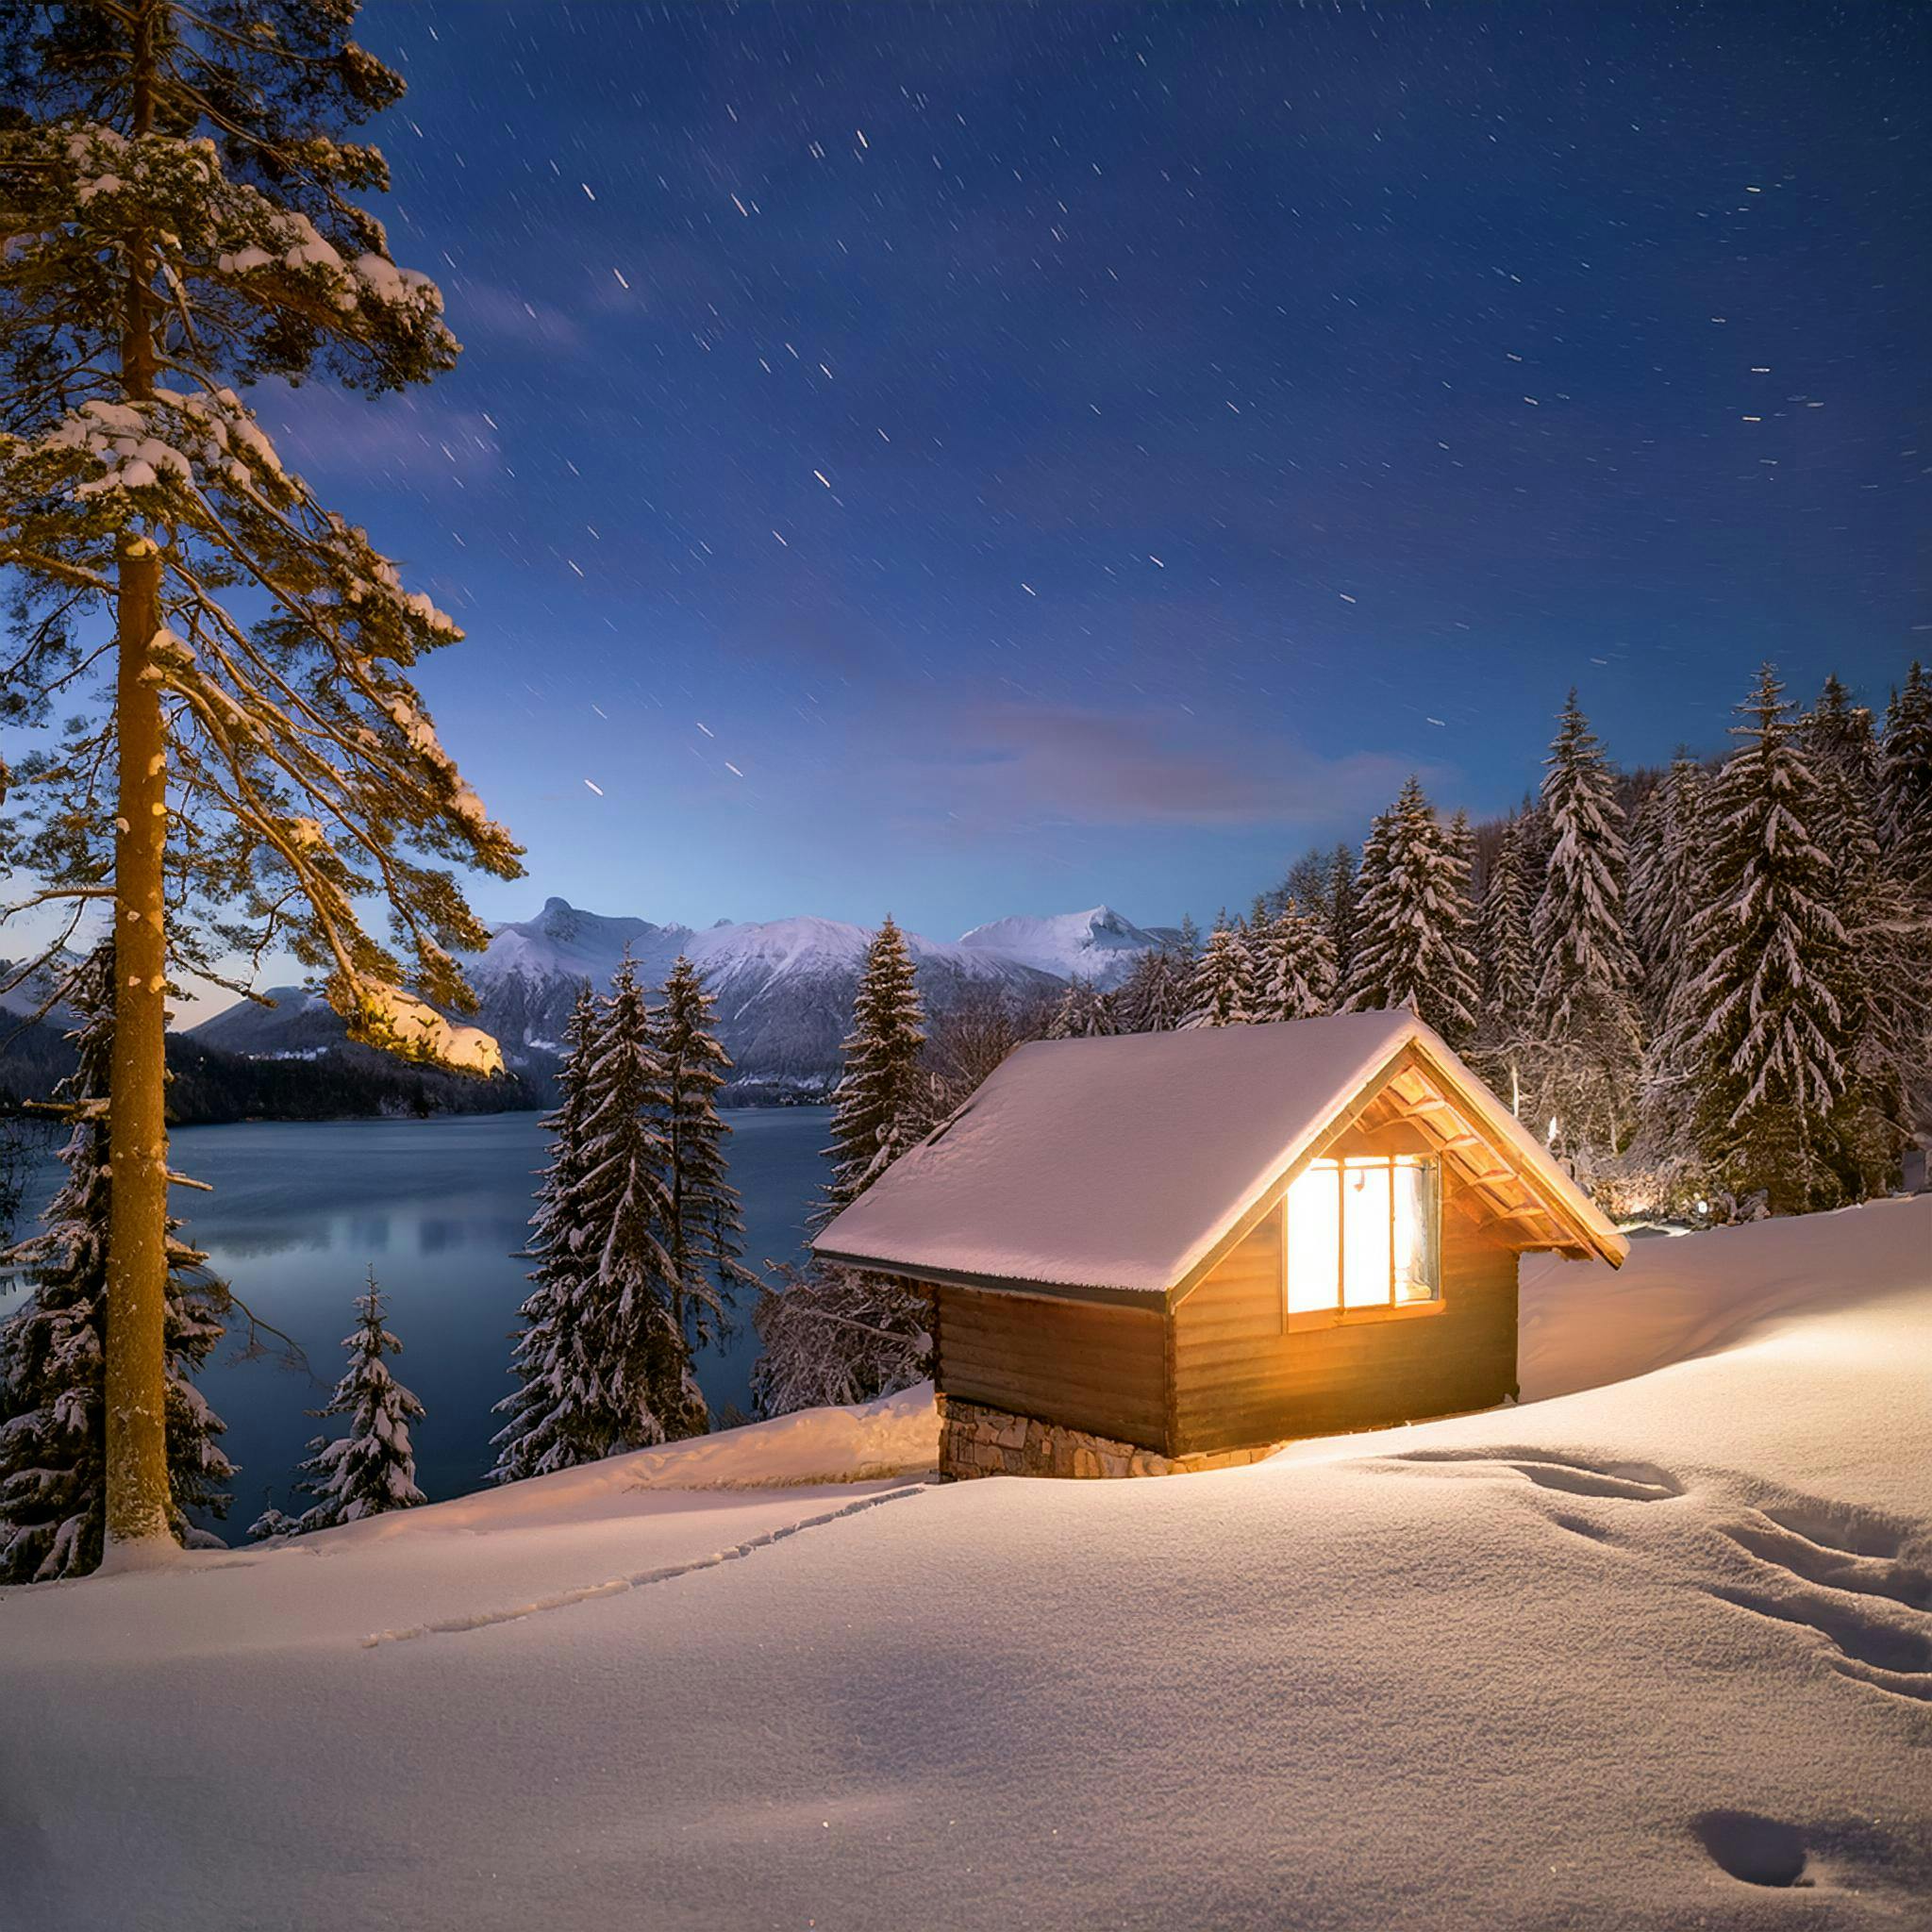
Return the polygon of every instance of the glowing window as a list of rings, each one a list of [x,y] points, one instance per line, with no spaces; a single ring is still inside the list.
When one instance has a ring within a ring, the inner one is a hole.
[[[1287,1199],[1286,1262],[1287,1303],[1290,1315],[1345,1314],[1433,1302],[1440,1296],[1436,1163],[1412,1157],[1372,1157],[1313,1162],[1290,1187]]]

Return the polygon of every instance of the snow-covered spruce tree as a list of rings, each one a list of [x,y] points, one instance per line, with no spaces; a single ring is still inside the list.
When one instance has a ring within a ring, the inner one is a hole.
[[[744,1232],[738,1193],[729,1183],[725,1143],[730,1130],[720,1116],[716,1097],[732,1064],[713,1030],[715,1004],[691,962],[680,954],[664,984],[655,1021],[655,1038],[663,1065],[669,1216],[665,1245],[675,1274],[674,1317],[691,1350],[706,1345],[728,1332],[736,1298],[742,1290],[756,1290],[757,1278],[741,1264]]]
[[[1176,1030],[1186,1014],[1189,974],[1176,948],[1164,945],[1141,954],[1114,996],[1117,1029],[1127,1034]]]
[[[1508,1098],[1513,1112],[1521,1113],[1524,1060],[1529,1046],[1536,974],[1531,932],[1531,914],[1535,897],[1526,866],[1522,820],[1514,814],[1506,820],[1487,880],[1476,924],[1482,1008],[1472,1043],[1487,1077]]]
[[[74,979],[75,1068],[57,1091],[71,1129],[59,1158],[67,1170],[37,1233],[6,1252],[4,1264],[25,1274],[28,1292],[0,1324],[0,1583],[20,1583],[85,1574],[101,1561],[107,1512],[106,1340],[108,1311],[108,1247],[111,1197],[106,1109],[111,1054],[114,972],[111,944],[91,954]],[[205,1268],[206,1257],[183,1242],[172,1219],[166,1228],[163,1344],[166,1455],[171,1531],[192,1541],[187,1513],[192,1507],[225,1514],[228,1499],[221,1488],[235,1472],[217,1442],[225,1426],[192,1382],[223,1333],[227,1291]]]
[[[1848,1193],[1839,1111],[1846,1093],[1848,944],[1834,908],[1830,859],[1816,840],[1824,790],[1801,748],[1774,668],[1766,665],[1733,733],[1740,740],[1712,786],[1707,896],[1690,933],[1690,969],[1674,1004],[1659,1061],[1691,1141],[1717,1182],[1740,1199],[1761,1193],[1774,1213],[1836,1206]]]
[[[914,964],[901,931],[888,915],[869,946],[856,992],[851,1030],[841,1046],[843,1069],[833,1101],[833,1145],[824,1152],[833,1168],[816,1219],[823,1225],[860,1193],[930,1128],[930,1091],[920,1059],[924,1038],[923,1011],[916,989]]]
[[[1344,841],[1338,843],[1329,855],[1326,894],[1323,903],[1329,937],[1335,952],[1340,985],[1346,986],[1352,971],[1357,939],[1359,890],[1357,875],[1357,856],[1354,848]]]
[[[613,1411],[590,1348],[591,1333],[589,1316],[595,1257],[588,1252],[584,1183],[588,1169],[589,1082],[599,1033],[597,999],[587,982],[581,988],[564,1030],[558,1081],[559,1104],[542,1122],[549,1138],[549,1161],[541,1177],[525,1256],[534,1261],[530,1290],[520,1308],[511,1369],[520,1386],[495,1407],[508,1420],[492,1441],[498,1456],[491,1478],[502,1482],[545,1474],[601,1457],[616,1431]]]
[[[427,1000],[462,1005],[466,992],[450,951],[487,940],[445,867],[464,863],[514,876],[518,854],[441,748],[408,673],[457,627],[284,464],[236,386],[325,373],[371,392],[425,380],[456,358],[434,285],[391,261],[381,225],[351,198],[386,186],[380,154],[339,136],[401,97],[399,77],[348,40],[350,0],[264,0],[261,6],[122,0],[113,5],[11,8],[0,15],[0,70],[9,114],[0,136],[0,210],[9,241],[0,264],[0,557],[17,590],[4,703],[8,722],[43,734],[14,773],[0,858],[42,885],[27,902],[64,906],[63,940],[91,903],[112,903],[120,958],[108,1127],[114,1174],[108,1375],[108,1544],[165,1549],[174,1515],[166,1486],[164,1001],[172,966],[216,972],[222,956],[276,946],[325,975],[327,995],[360,1038],[482,1068],[498,1065],[494,1043],[400,991],[405,966],[364,924],[363,907],[380,899]]]
[[[1900,878],[1920,902],[1932,908],[1932,679],[1916,660],[1888,706],[1878,773],[1880,825],[1884,842]]]
[[[1053,1040],[1110,1036],[1120,1030],[1114,998],[1075,974],[1053,1010],[1044,1037]]]
[[[1571,691],[1546,762],[1541,799],[1551,840],[1547,866],[1531,924],[1538,972],[1533,1008],[1534,1076],[1538,1126],[1554,1120],[1556,1143],[1574,1153],[1586,1146],[1614,1154],[1631,1131],[1641,1072],[1637,965],[1629,941],[1624,903],[1626,858],[1614,774]]]
[[[898,1277],[816,1260],[804,1270],[779,1270],[779,1286],[762,1290],[753,1320],[762,1346],[751,1377],[755,1409],[766,1418],[803,1407],[864,1401],[909,1386],[929,1371],[932,1317],[929,1294]],[[922,1062],[924,1022],[910,954],[899,930],[888,916],[870,946],[855,996],[852,1028],[843,1043],[844,1071],[834,1099],[833,1145],[824,1151],[833,1170],[815,1220],[823,1227],[929,1130],[934,1089]]]
[[[1332,943],[1321,916],[1291,899],[1261,931],[1250,934],[1248,945],[1255,958],[1255,1004],[1250,1017],[1258,1022],[1290,1021],[1326,1013],[1332,1009],[1338,976]]]
[[[426,1499],[416,1482],[411,1429],[425,1414],[421,1401],[391,1374],[386,1357],[400,1352],[401,1344],[386,1325],[384,1303],[372,1268],[365,1291],[356,1298],[357,1324],[342,1341],[348,1362],[327,1403],[315,1412],[319,1419],[347,1418],[347,1433],[333,1439],[318,1437],[310,1443],[311,1457],[300,1466],[308,1479],[302,1487],[318,1500],[297,1519],[271,1510],[250,1529],[258,1537],[305,1533],[421,1504]]]
[[[1637,958],[1646,1031],[1653,1035],[1661,1028],[1686,968],[1688,933],[1696,908],[1702,904],[1707,850],[1708,777],[1701,761],[1680,746],[1665,776],[1645,800],[1634,826],[1629,901],[1633,947]]]
[[[1347,1011],[1408,1007],[1454,1044],[1460,1044],[1473,1029],[1477,994],[1475,959],[1470,941],[1469,879],[1448,835],[1430,806],[1418,778],[1410,776],[1393,807],[1374,819],[1363,854],[1357,904],[1356,950],[1344,1005]]]
[[[1246,933],[1228,923],[1224,911],[1194,965],[1190,980],[1187,1010],[1179,1024],[1185,1029],[1249,1024],[1253,1018],[1255,966]]]
[[[669,1180],[666,1074],[646,998],[627,956],[601,1009],[586,1083],[577,1244],[586,1270],[580,1305],[585,1348],[605,1409],[600,1424],[608,1433],[600,1453],[608,1454],[702,1433],[709,1426],[707,1407],[691,1370],[690,1344],[676,1316],[680,1281],[670,1249],[674,1219]]]
[[[1799,726],[1800,744],[1821,785],[1818,841],[1829,858],[1833,907],[1847,935],[1848,1088],[1839,1109],[1840,1138],[1859,1192],[1871,1193],[1890,1184],[1932,1081],[1932,906],[1918,901],[1895,855],[1880,838],[1879,750],[1870,715],[1833,675]]]

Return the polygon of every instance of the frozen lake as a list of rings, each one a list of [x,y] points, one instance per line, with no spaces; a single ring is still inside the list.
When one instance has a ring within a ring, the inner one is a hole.
[[[341,1340],[353,1323],[352,1300],[371,1265],[390,1300],[391,1323],[405,1350],[393,1367],[428,1411],[417,1433],[419,1482],[433,1501],[478,1488],[491,1458],[491,1405],[508,1391],[509,1341],[529,1265],[517,1258],[546,1145],[536,1113],[420,1121],[360,1120],[326,1123],[257,1123],[177,1129],[170,1145],[175,1171],[212,1185],[213,1193],[176,1191],[189,1235],[258,1315],[290,1333],[308,1352],[318,1383],[270,1359],[232,1362],[225,1343],[200,1381],[228,1428],[223,1444],[240,1469],[224,1534],[239,1541],[272,1491],[286,1507],[292,1470],[319,1425],[306,1412],[323,1401],[341,1364]],[[731,1177],[743,1201],[747,1265],[797,1257],[807,1212],[824,1179],[828,1114],[819,1108],[729,1109]],[[737,1337],[699,1357],[698,1376],[715,1415],[728,1404],[746,1408],[756,1343],[747,1298]]]

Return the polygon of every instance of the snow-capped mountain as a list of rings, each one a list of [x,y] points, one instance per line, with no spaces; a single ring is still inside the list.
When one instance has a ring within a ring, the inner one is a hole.
[[[565,1020],[582,982],[606,988],[627,949],[647,986],[660,984],[680,951],[696,964],[716,999],[719,1034],[735,1065],[733,1085],[741,1095],[823,1092],[834,1079],[870,929],[809,915],[767,922],[722,923],[707,929],[591,913],[552,897],[535,919],[499,926],[485,952],[463,962],[478,998],[477,1021],[500,1041],[508,1063],[541,1078],[554,1068]],[[1024,1000],[1050,999],[1072,972],[1111,985],[1158,938],[1103,908],[1056,919],[1013,919],[976,928],[958,943],[907,935],[927,1012],[941,1014],[978,989],[997,988]],[[258,1057],[311,1052],[342,1033],[319,997],[298,989],[276,989],[274,1012],[243,1003],[192,1028],[192,1037],[210,1046]]]
[[[1104,989],[1118,985],[1142,953],[1158,949],[1170,935],[1161,930],[1141,929],[1104,904],[1084,911],[1041,917],[1014,915],[972,929],[962,936],[959,946],[1021,961],[1063,980],[1075,976]]]

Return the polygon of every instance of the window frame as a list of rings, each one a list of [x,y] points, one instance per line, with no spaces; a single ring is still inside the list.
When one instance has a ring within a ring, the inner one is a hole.
[[[1281,1260],[1279,1302],[1283,1333],[1327,1329],[1353,1324],[1385,1322],[1440,1313],[1446,1303],[1443,1283],[1444,1162],[1438,1154],[1365,1154],[1320,1157],[1307,1162],[1284,1191],[1281,1205]],[[1291,1250],[1293,1235],[1290,1207],[1293,1185],[1312,1173],[1331,1168],[1334,1172],[1337,1191],[1335,1303],[1309,1309],[1294,1309],[1290,1307]],[[1390,1170],[1390,1217],[1389,1301],[1350,1306],[1346,1301],[1347,1272],[1345,1181],[1350,1165]],[[1393,1226],[1395,1214],[1393,1171],[1401,1167],[1422,1168],[1430,1177],[1425,1191],[1428,1242],[1436,1277],[1429,1296],[1400,1303],[1394,1298],[1397,1275]]]

